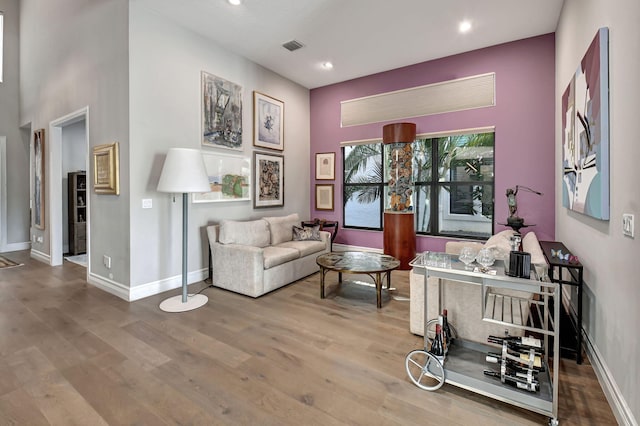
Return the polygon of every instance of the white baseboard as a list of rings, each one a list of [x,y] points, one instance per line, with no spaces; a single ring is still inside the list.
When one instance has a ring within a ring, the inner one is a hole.
[[[333,251],[366,251],[370,252],[383,253],[383,249],[366,247],[361,247],[357,246],[347,245],[337,243],[333,243]]]
[[[123,284],[104,277],[98,275],[94,273],[90,272],[88,278],[88,283],[98,288],[123,299],[129,302],[129,287]]]
[[[182,275],[177,275],[169,278],[136,286],[130,289],[129,294],[129,301],[133,301],[165,292],[182,286]],[[208,277],[208,268],[204,268],[200,270],[189,272],[187,276],[187,283],[191,284],[200,282],[204,280]]]
[[[27,241],[28,242],[14,243],[9,243],[4,245],[0,251],[2,253],[10,252],[27,250],[31,248],[31,243]]]
[[[625,400],[607,365],[602,361],[602,357],[597,347],[592,342],[588,335],[585,331],[583,334],[584,338],[586,352],[589,359],[600,384],[619,425],[637,426],[638,423]]]
[[[37,250],[32,248],[30,252],[30,257],[36,260],[40,261],[49,265],[51,264],[51,260],[50,255]]]

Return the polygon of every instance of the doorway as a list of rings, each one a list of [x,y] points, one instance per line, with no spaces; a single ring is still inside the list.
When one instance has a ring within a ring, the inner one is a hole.
[[[49,167],[51,171],[49,178],[50,200],[50,218],[51,224],[50,231],[51,265],[54,266],[63,264],[63,255],[69,251],[69,239],[68,180],[69,173],[89,170],[89,140],[88,125],[89,121],[88,106],[73,113],[50,122],[50,144]],[[90,225],[89,181],[87,172],[86,189],[87,196],[83,199],[86,211],[84,217],[86,224],[86,264],[90,266]],[[87,268],[87,278],[89,274],[89,268]]]

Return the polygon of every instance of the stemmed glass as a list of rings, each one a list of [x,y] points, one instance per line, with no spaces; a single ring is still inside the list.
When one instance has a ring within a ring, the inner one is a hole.
[[[460,261],[462,261],[465,265],[465,270],[471,270],[474,268],[469,265],[474,262],[476,258],[476,253],[474,249],[472,247],[464,246],[461,250],[458,257]]]
[[[494,261],[495,261],[495,257],[491,249],[484,248],[479,251],[477,255],[476,260],[482,266],[484,271],[488,270],[489,266],[493,265]]]

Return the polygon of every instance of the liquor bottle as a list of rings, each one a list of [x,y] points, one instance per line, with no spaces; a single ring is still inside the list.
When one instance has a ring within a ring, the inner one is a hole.
[[[532,348],[536,350],[536,352],[543,352],[543,347],[542,342],[540,339],[528,336],[519,337],[519,336],[508,336],[501,337],[490,335],[487,340],[489,342],[498,344],[502,345],[505,341],[512,347],[516,348],[520,348],[519,350],[528,350]]]
[[[450,326],[448,322],[447,313],[448,313],[447,309],[443,309],[442,315],[443,319],[443,326],[442,324],[443,335],[447,341],[447,345],[450,345],[452,342],[452,335]]]
[[[500,373],[494,371],[485,369],[484,374],[488,376],[494,377],[498,379],[511,386],[531,392],[535,392],[539,390],[540,386],[538,380],[529,381],[525,378],[514,376],[509,374],[505,374],[503,378]]]
[[[444,330],[444,319],[443,315],[439,315],[438,318],[438,324],[440,325],[441,331],[442,343],[443,347],[443,351],[445,355],[448,353],[449,341],[446,334]]]
[[[442,339],[442,330],[440,324],[436,324],[436,331],[435,336],[432,342],[429,352],[436,357],[442,362],[444,361],[444,356],[445,356],[443,344]]]
[[[510,367],[518,367],[526,370],[529,366],[529,354],[519,353],[514,354],[516,355],[510,353],[508,358],[504,360],[501,354],[499,353],[488,352],[486,356],[486,362],[500,364],[505,360],[506,365]],[[545,371],[542,361],[541,357],[537,355],[534,355],[532,369],[536,371]]]

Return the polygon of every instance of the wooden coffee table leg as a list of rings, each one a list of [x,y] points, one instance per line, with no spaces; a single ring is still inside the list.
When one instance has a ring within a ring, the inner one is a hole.
[[[391,287],[391,271],[388,271],[386,272],[387,276],[387,289],[390,289]]]
[[[324,299],[325,297],[325,275],[327,271],[325,268],[321,268],[321,282],[320,295],[321,299]]]
[[[381,273],[377,272],[379,273],[376,273],[376,277],[375,281],[376,287],[377,307],[377,308],[381,308],[382,306],[381,300],[382,280]]]

